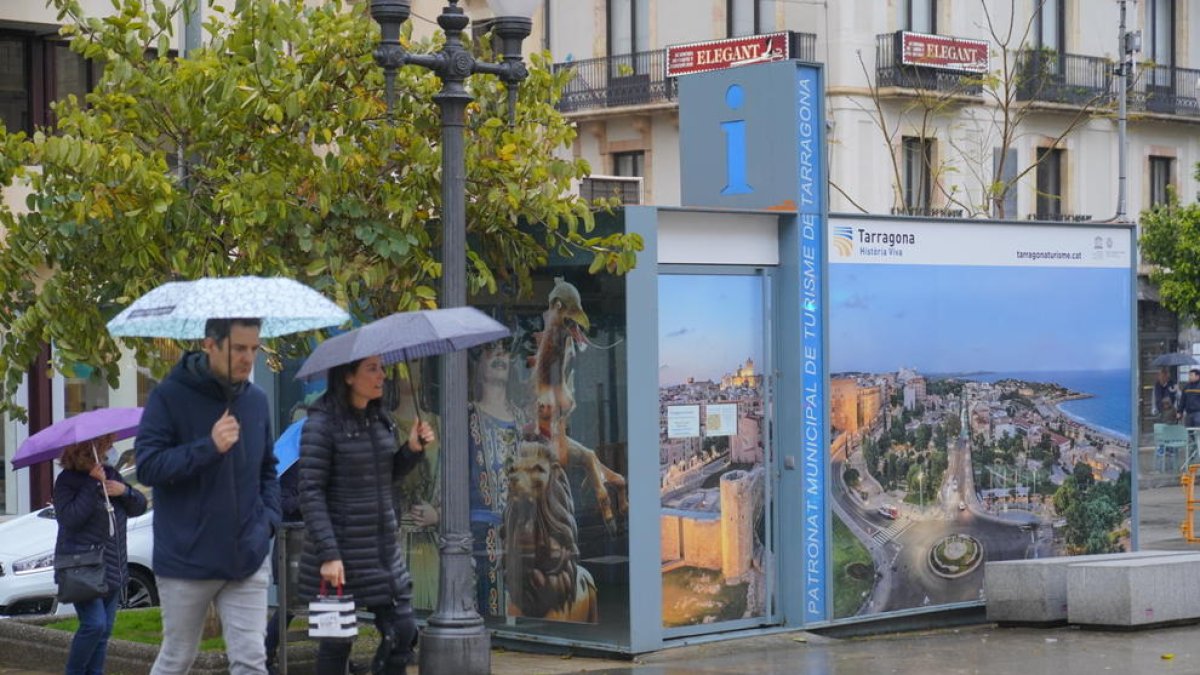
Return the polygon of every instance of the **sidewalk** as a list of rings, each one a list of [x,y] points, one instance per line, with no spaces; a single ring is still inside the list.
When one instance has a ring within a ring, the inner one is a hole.
[[[628,662],[497,652],[493,654],[493,673],[501,675],[558,675],[585,671],[598,675],[676,675],[755,674],[872,675],[890,673],[901,675],[1036,674],[1068,675],[1169,673],[1173,675],[1200,673],[1200,625],[1131,632],[1085,631],[1067,627],[1052,629],[1000,629],[990,626],[841,640],[800,632],[669,650]],[[9,670],[0,667],[0,675],[53,675],[49,672]]]
[[[878,673],[940,675],[1009,673],[1067,675],[1155,673],[1200,674],[1200,625],[1133,631],[1090,631],[1067,627],[1048,629],[1003,629],[987,624],[973,627],[845,639],[835,639],[801,631],[669,649],[629,661],[514,652],[497,649],[492,655],[492,672],[498,675],[557,675],[585,672],[608,675],[669,675],[835,673],[839,675],[874,675]],[[1200,550],[1200,546],[1184,543],[1178,527],[1185,514],[1182,489],[1176,485],[1139,490],[1140,549]],[[60,664],[45,664],[46,671],[17,670],[3,667],[4,655],[0,653],[0,675],[54,675]]]

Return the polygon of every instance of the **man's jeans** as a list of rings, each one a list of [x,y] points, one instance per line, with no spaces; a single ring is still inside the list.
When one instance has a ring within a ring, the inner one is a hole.
[[[239,581],[182,579],[158,577],[158,586],[163,622],[163,640],[161,649],[151,671],[151,675],[185,675],[190,669],[196,657],[209,604],[215,604],[221,620],[231,675],[260,674],[267,673],[264,643],[267,619],[267,594],[269,579],[269,566],[265,558],[262,565],[252,576]]]

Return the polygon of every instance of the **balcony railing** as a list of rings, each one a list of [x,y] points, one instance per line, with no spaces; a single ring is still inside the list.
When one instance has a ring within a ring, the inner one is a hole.
[[[1137,74],[1129,92],[1129,104],[1132,109],[1149,112],[1195,116],[1200,116],[1200,70],[1167,66],[1144,66],[1137,69]]]
[[[900,207],[894,207],[890,210],[892,215],[899,215],[930,218],[960,218],[964,217],[964,210],[951,208],[915,207],[904,208]]]
[[[1092,220],[1092,215],[1088,214],[1054,213],[1050,212],[1042,213],[1035,213],[1027,214],[1027,220],[1032,220],[1052,222],[1087,222]]]
[[[905,65],[902,60],[902,32],[877,34],[876,63],[876,83],[878,87],[896,87],[925,90],[974,96],[980,95],[982,91],[982,77],[954,71],[923,66]]]
[[[1060,103],[1082,106],[1104,105],[1110,102],[1113,91],[1113,64],[1106,58],[1041,50],[1025,50],[1018,54],[1015,74],[1017,99],[1024,101],[1038,101]]]
[[[574,74],[564,91],[558,107],[561,112],[570,112],[626,106],[673,102],[677,96],[676,78],[666,78],[666,49],[553,64],[554,71],[571,70]],[[807,33],[797,33],[797,58],[807,61],[815,61],[816,49],[816,35]]]

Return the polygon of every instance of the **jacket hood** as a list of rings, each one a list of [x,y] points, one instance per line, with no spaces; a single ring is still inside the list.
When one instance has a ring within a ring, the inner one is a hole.
[[[248,383],[243,381],[235,384],[232,389],[232,396],[228,391],[228,384],[215,376],[210,368],[207,353],[196,351],[190,351],[185,353],[174,367],[168,377],[201,394],[217,400],[235,399],[247,389]]]

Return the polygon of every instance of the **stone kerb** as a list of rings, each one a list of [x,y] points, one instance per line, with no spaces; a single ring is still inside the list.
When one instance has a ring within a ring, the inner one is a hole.
[[[46,627],[47,624],[62,620],[60,616],[22,617],[0,620],[0,664],[7,668],[21,668],[33,670],[61,669],[65,664],[73,632]],[[148,675],[158,651],[159,646],[115,639],[108,643],[105,671],[127,675]],[[194,675],[216,675],[230,672],[224,652],[200,652],[189,674]],[[312,672],[315,656],[314,646],[310,643],[288,645],[289,672],[304,673]]]
[[[1067,571],[1070,566],[1092,562],[1117,561],[1170,556],[1188,555],[1188,552],[1147,550],[1138,552],[1085,556],[1064,556],[1047,558],[1003,561],[990,561],[985,564],[984,591],[988,620],[1003,625],[1045,625],[1060,624],[1067,621],[1069,608]]]
[[[1180,555],[1086,563],[1067,566],[1068,623],[1089,626],[1138,627],[1200,620],[1200,584],[1195,583],[1200,576],[1200,554],[1186,553]]]

